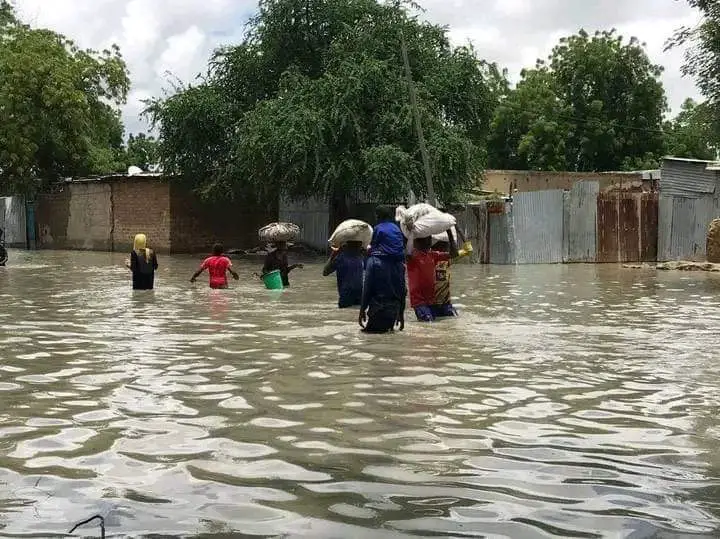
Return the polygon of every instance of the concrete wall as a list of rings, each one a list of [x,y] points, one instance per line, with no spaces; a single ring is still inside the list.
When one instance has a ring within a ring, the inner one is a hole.
[[[547,190],[570,190],[577,183],[581,181],[594,181],[599,182],[600,190],[604,191],[616,189],[633,190],[650,190],[652,181],[643,179],[643,174],[639,172],[617,173],[594,173],[538,171],[486,170],[483,175],[483,191],[496,191],[502,194],[511,194],[515,192],[529,192]]]
[[[26,222],[26,211],[24,199],[21,197],[0,197],[0,226],[4,231],[4,240],[7,246],[14,247],[26,247],[27,243]]]
[[[111,185],[107,183],[93,182],[67,184],[66,188],[70,190],[68,217],[65,239],[65,248],[88,250],[112,250],[112,239],[113,217]]]

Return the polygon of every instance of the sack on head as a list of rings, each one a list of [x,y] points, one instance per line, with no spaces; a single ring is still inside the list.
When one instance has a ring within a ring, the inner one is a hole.
[[[298,226],[292,223],[277,222],[279,223],[272,223],[261,228],[258,233],[260,241],[265,243],[294,241],[298,237],[300,230]]]
[[[372,239],[373,229],[369,224],[363,221],[354,219],[350,219],[343,222],[336,228],[329,240],[330,245],[337,249],[347,242],[356,241],[362,242],[363,247],[367,247]]]

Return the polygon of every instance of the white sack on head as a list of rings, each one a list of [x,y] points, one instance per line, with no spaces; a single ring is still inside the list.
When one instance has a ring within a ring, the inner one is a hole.
[[[447,230],[437,234],[432,235],[432,241],[433,245],[440,242],[448,242]],[[456,242],[459,241],[457,231],[455,225],[451,229],[454,238]]]
[[[373,232],[373,228],[367,223],[363,221],[354,219],[349,219],[340,224],[335,230],[329,240],[330,246],[337,248],[348,242],[355,241],[362,241],[363,247],[367,247],[371,241]]]
[[[431,205],[424,203],[419,203],[407,208],[403,206],[399,206],[396,211],[396,218],[404,235],[409,238],[416,221],[426,215],[434,213],[441,213],[440,211]],[[414,237],[420,237],[417,233]]]
[[[414,238],[424,238],[445,232],[456,225],[456,218],[450,214],[436,211],[435,212],[426,214],[415,221],[411,231]]]

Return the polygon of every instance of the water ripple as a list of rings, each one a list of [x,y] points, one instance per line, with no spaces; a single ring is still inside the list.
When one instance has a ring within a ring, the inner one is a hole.
[[[720,530],[720,456],[720,375],[717,368],[720,281],[717,276],[637,273],[610,266],[484,267],[459,266],[452,275],[462,318],[427,326],[409,322],[404,334],[370,337],[357,332],[354,313],[335,310],[334,282],[319,277],[319,266],[309,265],[283,294],[266,293],[249,277],[256,268],[238,263],[243,279],[230,291],[215,291],[185,284],[196,260],[164,257],[154,293],[132,293],[124,271],[107,272],[108,264],[122,265],[123,255],[13,251],[13,264],[0,270],[0,346],[3,358],[0,370],[0,536],[58,536],[96,512],[104,516],[110,535],[373,537],[447,536],[452,537],[716,537]]]

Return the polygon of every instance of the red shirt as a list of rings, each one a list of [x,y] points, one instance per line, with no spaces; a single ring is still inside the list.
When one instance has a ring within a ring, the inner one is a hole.
[[[224,256],[210,256],[204,260],[201,266],[201,270],[208,270],[210,278],[209,284],[211,288],[217,288],[226,287],[228,283],[227,278],[227,271],[232,265],[230,259]]]
[[[450,253],[435,251],[421,251],[415,250],[407,263],[407,271],[411,306],[414,308],[421,305],[433,305],[435,302],[435,293],[436,263],[451,260]]]

